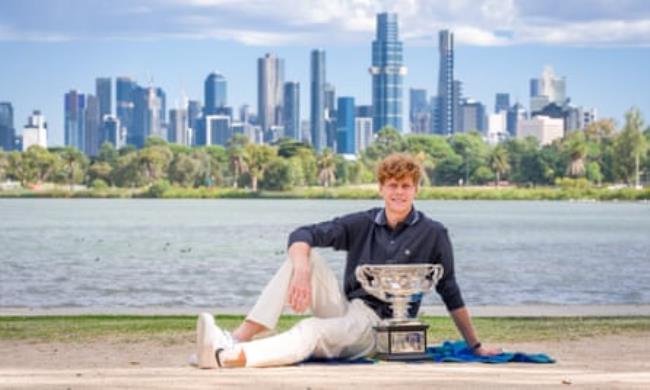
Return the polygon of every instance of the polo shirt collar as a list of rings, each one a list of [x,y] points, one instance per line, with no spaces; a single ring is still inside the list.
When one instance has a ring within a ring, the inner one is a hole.
[[[418,222],[420,217],[418,213],[413,205],[411,210],[403,223],[410,226]],[[385,208],[380,208],[374,218],[375,224],[382,226],[387,226],[387,221],[385,213]]]

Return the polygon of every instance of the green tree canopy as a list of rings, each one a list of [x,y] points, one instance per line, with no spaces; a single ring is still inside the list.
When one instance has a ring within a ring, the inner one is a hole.
[[[640,169],[646,154],[646,139],[642,133],[643,125],[643,120],[640,111],[634,107],[625,114],[625,124],[623,130],[616,139],[614,145],[614,166],[616,174],[629,185],[634,183],[638,186]]]

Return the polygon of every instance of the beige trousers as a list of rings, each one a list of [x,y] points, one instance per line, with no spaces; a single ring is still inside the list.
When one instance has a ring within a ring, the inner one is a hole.
[[[357,298],[349,302],[342,293],[334,274],[322,258],[312,249],[310,259],[312,296],[311,311],[314,316],[301,321],[288,331],[277,335],[240,344],[246,356],[246,367],[260,367],[284,365],[300,362],[310,357],[325,358],[342,358],[353,359],[369,355],[375,349],[375,341],[372,327],[378,324],[380,320],[376,313]],[[270,329],[275,329],[279,318],[287,304],[288,289],[293,270],[292,260],[286,260],[263,291],[247,318]]]

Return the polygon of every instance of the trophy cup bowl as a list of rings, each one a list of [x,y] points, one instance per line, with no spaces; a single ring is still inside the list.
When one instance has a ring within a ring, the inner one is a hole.
[[[409,303],[412,302],[414,296],[420,296],[436,285],[443,275],[443,267],[438,264],[407,264],[381,265],[365,264],[357,267],[355,271],[355,276],[366,292],[381,300],[390,304],[393,314],[392,318],[382,320],[379,326],[374,327],[377,347],[377,357],[384,360],[417,360],[426,358],[426,333],[428,326],[409,316]]]

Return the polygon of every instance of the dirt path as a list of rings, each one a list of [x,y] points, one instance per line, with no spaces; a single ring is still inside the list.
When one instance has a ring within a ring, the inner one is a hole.
[[[550,365],[522,364],[489,365],[485,364],[415,364],[383,363],[372,365],[312,365],[264,369],[200,370],[186,365],[187,356],[194,346],[190,343],[168,345],[158,342],[138,342],[134,343],[99,341],[81,344],[71,343],[32,344],[17,342],[0,342],[0,389],[212,389],[231,388],[246,389],[269,388],[328,389],[351,388],[396,388],[413,389],[438,387],[449,388],[522,388],[527,387],[625,389],[650,389],[650,334],[636,336],[612,336],[565,342],[544,342],[507,344],[502,346],[509,351],[545,352],[557,359],[559,363]]]

